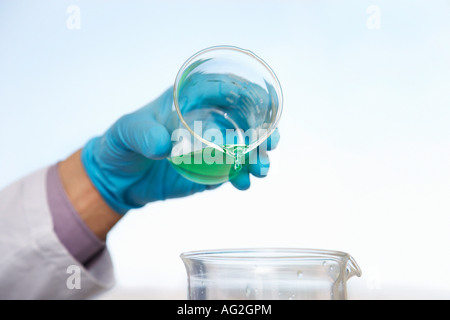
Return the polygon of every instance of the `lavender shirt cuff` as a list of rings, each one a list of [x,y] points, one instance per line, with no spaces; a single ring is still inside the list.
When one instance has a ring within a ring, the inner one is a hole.
[[[56,164],[50,167],[47,173],[47,180],[46,184],[47,190],[47,197],[53,221],[55,232],[61,242],[75,259],[85,266],[89,263],[93,261],[98,254],[105,249],[105,243],[98,238],[84,223],[72,205],[63,187]]]

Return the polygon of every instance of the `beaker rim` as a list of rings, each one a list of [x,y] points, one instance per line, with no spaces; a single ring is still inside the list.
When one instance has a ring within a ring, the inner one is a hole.
[[[243,53],[255,59],[265,67],[270,74],[276,84],[275,89],[278,97],[278,106],[276,115],[270,126],[259,139],[251,144],[245,149],[244,154],[248,153],[260,145],[264,141],[269,138],[276,129],[280,120],[283,108],[283,94],[280,82],[274,71],[272,69],[265,61],[254,53],[252,51],[235,46],[229,45],[219,45],[215,46],[212,46],[199,51],[186,60],[180,68],[176,77],[173,88],[173,101],[175,109],[181,122],[190,133],[197,139],[203,143],[218,150],[223,151],[223,149],[219,146],[198,135],[186,122],[183,117],[178,103],[178,86],[184,72],[191,63],[193,61],[199,56],[212,51],[226,50]]]
[[[184,252],[180,255],[181,259],[186,260],[219,261],[248,261],[271,260],[281,260],[283,261],[301,259],[336,259],[340,260],[345,259],[353,259],[350,254],[340,251],[319,249],[299,248],[283,248],[265,247],[263,248],[244,248],[222,249],[201,250]]]

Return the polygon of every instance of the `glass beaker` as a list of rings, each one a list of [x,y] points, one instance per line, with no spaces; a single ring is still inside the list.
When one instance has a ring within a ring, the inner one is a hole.
[[[187,60],[178,72],[174,86],[174,108],[178,116],[172,128],[172,136],[173,146],[171,154],[168,159],[179,173],[191,181],[204,184],[219,184],[234,178],[247,162],[256,161],[256,157],[249,157],[249,153],[261,146],[277,127],[282,111],[282,93],[280,84],[275,74],[265,62],[250,51],[230,46],[217,46],[202,50]]]
[[[188,299],[195,300],[219,300],[223,299],[250,300],[266,299],[271,300],[300,300],[305,299],[338,300],[347,299],[346,281],[353,276],[361,276],[361,270],[353,258],[347,253],[336,251],[308,249],[262,248],[258,249],[238,249],[195,251],[180,254],[188,274]]]

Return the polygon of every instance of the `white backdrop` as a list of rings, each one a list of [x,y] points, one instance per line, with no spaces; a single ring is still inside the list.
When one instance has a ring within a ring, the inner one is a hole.
[[[108,241],[116,270],[118,286],[104,297],[184,297],[185,273],[179,254],[188,250],[237,247],[303,247],[341,250],[352,254],[363,270],[363,278],[349,280],[350,296],[354,298],[450,298],[450,200],[450,25],[448,1],[392,1],[380,0],[338,1],[183,1],[67,0],[23,1],[2,0],[0,6],[0,188],[34,170],[63,159],[93,136],[103,133],[118,117],[147,103],[171,85],[181,64],[195,52],[213,45],[228,44],[251,50],[264,59],[277,73],[284,91],[285,107],[280,124],[281,141],[277,150],[271,152],[271,169],[266,179],[253,179],[251,189],[242,193],[227,185],[213,191],[182,199],[154,203],[128,214],[111,232]],[[229,206],[216,207],[225,200]]]

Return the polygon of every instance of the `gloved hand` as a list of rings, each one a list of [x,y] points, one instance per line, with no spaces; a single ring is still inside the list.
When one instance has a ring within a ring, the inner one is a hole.
[[[170,134],[166,126],[172,117],[173,89],[169,88],[160,97],[138,110],[122,117],[108,129],[104,135],[91,139],[82,150],[81,159],[87,174],[108,205],[118,213],[125,214],[128,210],[141,207],[150,202],[187,196],[199,192],[217,187],[194,183],[181,176],[172,166],[166,158],[170,155],[172,143]],[[259,177],[267,175],[269,164],[266,152],[259,152],[257,163],[244,166],[238,175],[231,182],[237,189],[244,190],[250,187],[249,173]],[[278,130],[276,130],[269,139],[266,149],[271,150],[277,145],[279,138]]]

